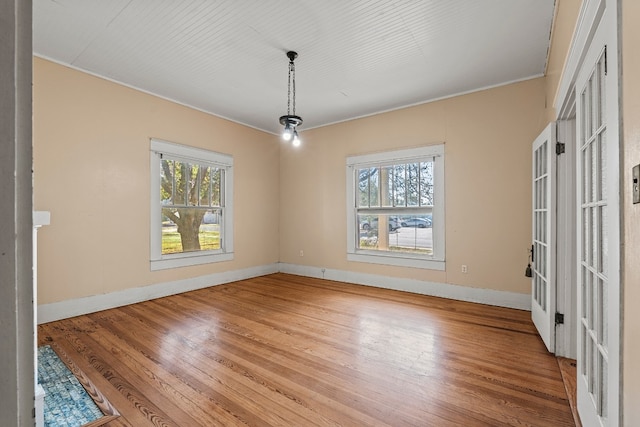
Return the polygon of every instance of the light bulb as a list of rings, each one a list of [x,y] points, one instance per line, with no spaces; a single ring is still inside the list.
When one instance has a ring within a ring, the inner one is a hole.
[[[299,138],[298,134],[296,130],[294,130],[293,133],[293,140],[292,144],[295,148],[296,147],[300,146],[301,142]]]
[[[285,141],[287,141],[291,140],[292,136],[292,130],[289,124],[286,124],[283,132],[282,136]]]

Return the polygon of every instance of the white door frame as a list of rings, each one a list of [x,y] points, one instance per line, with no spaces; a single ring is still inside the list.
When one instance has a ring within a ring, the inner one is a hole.
[[[9,1],[0,3],[3,24],[0,28],[0,90],[3,95],[2,112],[0,116],[0,132],[2,136],[0,163],[0,192],[3,197],[0,213],[3,222],[0,226],[0,250],[2,261],[0,280],[0,349],[2,370],[0,380],[0,426],[34,426],[34,350],[32,243],[32,64],[32,1]]]

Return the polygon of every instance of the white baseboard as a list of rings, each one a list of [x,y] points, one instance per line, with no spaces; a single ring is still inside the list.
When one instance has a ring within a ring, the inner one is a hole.
[[[451,299],[531,311],[531,296],[527,294],[470,287],[458,285],[410,279],[388,277],[377,275],[299,265],[280,263],[280,272],[357,284],[402,291]]]
[[[276,263],[266,265],[169,282],[134,288],[121,291],[47,304],[39,305],[37,309],[38,324],[49,322],[167,296],[274,273],[279,272],[370,286],[465,301],[525,310],[531,310],[530,296],[525,294],[410,279],[396,278],[377,275],[283,263]]]
[[[279,263],[253,267],[241,270],[230,271],[192,278],[140,287],[125,290],[106,294],[97,295],[47,304],[39,305],[37,309],[38,324],[44,323],[126,305],[190,291],[274,273],[279,272]]]

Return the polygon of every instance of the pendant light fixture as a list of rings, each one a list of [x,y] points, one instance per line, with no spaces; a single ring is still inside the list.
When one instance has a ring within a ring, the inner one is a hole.
[[[279,121],[284,127],[282,136],[285,141],[289,141],[292,140],[292,144],[295,146],[300,146],[300,141],[297,130],[297,126],[301,125],[303,122],[302,118],[296,114],[296,97],[295,74],[295,66],[294,61],[298,55],[295,51],[290,51],[286,53],[289,59],[288,74],[288,95],[287,114],[280,117]]]

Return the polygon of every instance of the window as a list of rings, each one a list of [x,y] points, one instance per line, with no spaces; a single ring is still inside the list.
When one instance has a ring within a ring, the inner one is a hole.
[[[233,160],[232,156],[163,141],[152,139],[151,144],[151,269],[155,270],[222,261],[233,259],[233,241],[232,212],[233,176],[232,172]]]
[[[444,144],[350,157],[347,160],[347,223],[348,239],[347,244],[348,260],[355,261],[441,270],[445,269],[444,212]]]

